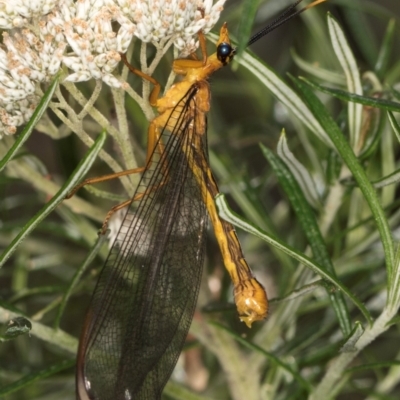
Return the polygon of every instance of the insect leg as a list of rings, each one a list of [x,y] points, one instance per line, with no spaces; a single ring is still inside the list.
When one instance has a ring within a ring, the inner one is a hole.
[[[107,229],[108,223],[113,214],[119,210],[128,206],[133,202],[140,200],[143,197],[158,189],[165,184],[166,180],[165,179],[155,186],[151,187],[147,189],[142,193],[137,193],[134,197],[112,207],[107,214],[103,223],[101,231],[103,235],[105,233]]]
[[[121,54],[121,57],[123,61],[128,68],[132,73],[153,84],[154,86],[151,92],[149,97],[149,101],[151,106],[156,106],[157,100],[159,96],[161,90],[161,86],[159,82],[149,75],[136,68],[135,68],[131,65],[127,59],[125,54]]]
[[[132,73],[153,84],[154,86],[150,94],[149,98],[149,102],[152,107],[157,106],[157,101],[160,95],[161,87],[160,83],[152,77],[135,68],[131,65],[127,59],[125,54],[121,54],[121,58],[125,64]],[[151,123],[148,132],[148,143],[146,161],[146,166],[149,161],[154,149],[157,144],[160,154],[164,153],[162,143],[159,139],[160,135],[156,125],[153,123]]]
[[[158,149],[159,155],[162,155],[164,151],[164,146],[160,139],[160,134],[159,130],[155,124],[151,122],[148,132],[148,142],[146,160],[146,166],[128,170],[93,178],[87,179],[78,185],[74,187],[72,191],[67,195],[66,199],[70,198],[81,188],[89,184],[93,184],[119,178],[119,177],[137,173],[143,173],[148,169],[152,161],[152,157],[156,148]],[[164,180],[155,187],[147,189],[144,193],[138,193],[133,199],[129,199],[111,208],[107,214],[102,226],[101,232],[104,234],[107,228],[111,216],[117,211],[127,206],[132,202],[138,200],[147,194],[164,184]],[[167,173],[166,169],[164,172]]]
[[[207,58],[206,41],[205,36],[202,30],[198,32],[199,41],[202,57],[202,62],[204,66],[207,62]]]
[[[89,178],[85,180],[79,184],[75,186],[72,190],[66,197],[66,199],[69,199],[75,195],[78,190],[87,185],[90,185],[106,181],[115,179],[119,177],[142,172],[145,170],[145,167],[138,167],[138,168],[126,170],[118,172],[111,174],[104,175],[99,177]]]
[[[163,147],[159,139],[159,135],[158,131],[155,126],[151,124],[148,131],[148,142],[146,158],[146,167],[140,167],[132,169],[121,171],[115,173],[104,175],[99,177],[89,178],[85,180],[73,188],[71,192],[66,196],[66,200],[74,196],[78,190],[87,185],[90,185],[106,181],[115,179],[120,177],[137,173],[141,173],[145,171],[153,153],[155,146],[158,146],[161,155],[163,151]]]

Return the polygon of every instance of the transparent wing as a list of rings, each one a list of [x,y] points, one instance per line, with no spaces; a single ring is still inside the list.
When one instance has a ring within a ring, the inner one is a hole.
[[[81,338],[78,362],[78,381],[83,382],[90,399],[106,400],[133,399],[159,399],[179,356],[192,320],[201,279],[207,219],[206,209],[201,196],[201,188],[196,181],[191,168],[193,146],[191,138],[196,134],[196,88],[192,88],[178,104],[172,114],[176,120],[168,123],[175,126],[170,133],[165,128],[160,137],[166,148],[160,155],[155,153],[148,165],[135,193],[146,193],[139,201],[131,204],[101,273],[91,301],[84,332]]]

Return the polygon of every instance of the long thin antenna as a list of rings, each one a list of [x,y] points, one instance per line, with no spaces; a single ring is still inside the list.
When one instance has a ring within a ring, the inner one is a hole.
[[[246,47],[249,46],[281,25],[285,23],[292,18],[298,15],[306,10],[326,1],[327,0],[317,0],[300,10],[295,11],[296,6],[303,0],[298,0],[290,6],[275,20],[270,24],[265,27],[260,31],[251,37]]]

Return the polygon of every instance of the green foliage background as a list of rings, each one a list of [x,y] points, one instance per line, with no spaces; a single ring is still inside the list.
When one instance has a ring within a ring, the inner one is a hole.
[[[398,211],[400,74],[399,39],[400,5],[389,0],[331,1],[308,11],[256,43],[250,51],[258,55],[240,54],[234,67],[221,70],[211,79],[212,107],[209,117],[210,164],[231,207],[240,215],[238,232],[248,261],[271,298],[270,317],[249,330],[238,319],[232,304],[231,288],[215,241],[210,233],[203,285],[187,349],[164,393],[167,399],[396,399],[400,397],[399,292]],[[83,190],[73,199],[59,203],[82,176],[96,176],[111,172],[96,156],[105,138],[99,125],[89,116],[83,123],[96,142],[90,150],[53,115],[49,115],[58,130],[53,137],[43,134],[40,123],[0,173],[0,246],[4,250],[0,275],[0,320],[4,342],[0,344],[0,398],[6,400],[29,399],[74,399],[74,357],[84,315],[97,274],[107,253],[107,246],[95,241],[103,218],[114,202]],[[245,41],[248,32],[254,32],[290,3],[288,1],[227,2],[221,21],[226,20],[231,32]],[[136,103],[127,100],[133,154],[141,165],[144,159],[147,121]],[[95,104],[111,125],[117,120],[107,87]],[[173,57],[171,52],[162,60],[154,75],[162,84],[166,82]],[[119,161],[123,151],[109,136],[103,146]],[[23,328],[32,324],[31,334],[6,333],[10,319]],[[0,143],[1,158],[14,146],[16,137],[5,137]],[[119,182],[104,184],[100,189],[124,196]],[[78,86],[87,99],[95,88],[93,82]],[[349,68],[347,78],[337,56],[339,48]],[[280,77],[274,78],[265,64],[271,65]],[[71,106],[80,111],[79,103],[71,97]],[[133,86],[139,89],[141,81],[132,78]],[[216,282],[220,290],[210,290]],[[309,82],[292,77],[304,76]],[[79,171],[74,170],[82,159]]]

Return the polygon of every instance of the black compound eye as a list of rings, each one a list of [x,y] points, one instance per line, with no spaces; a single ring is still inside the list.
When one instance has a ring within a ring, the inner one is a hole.
[[[232,57],[234,53],[234,51],[231,45],[227,43],[220,43],[217,49],[217,58],[224,64],[226,64]]]

